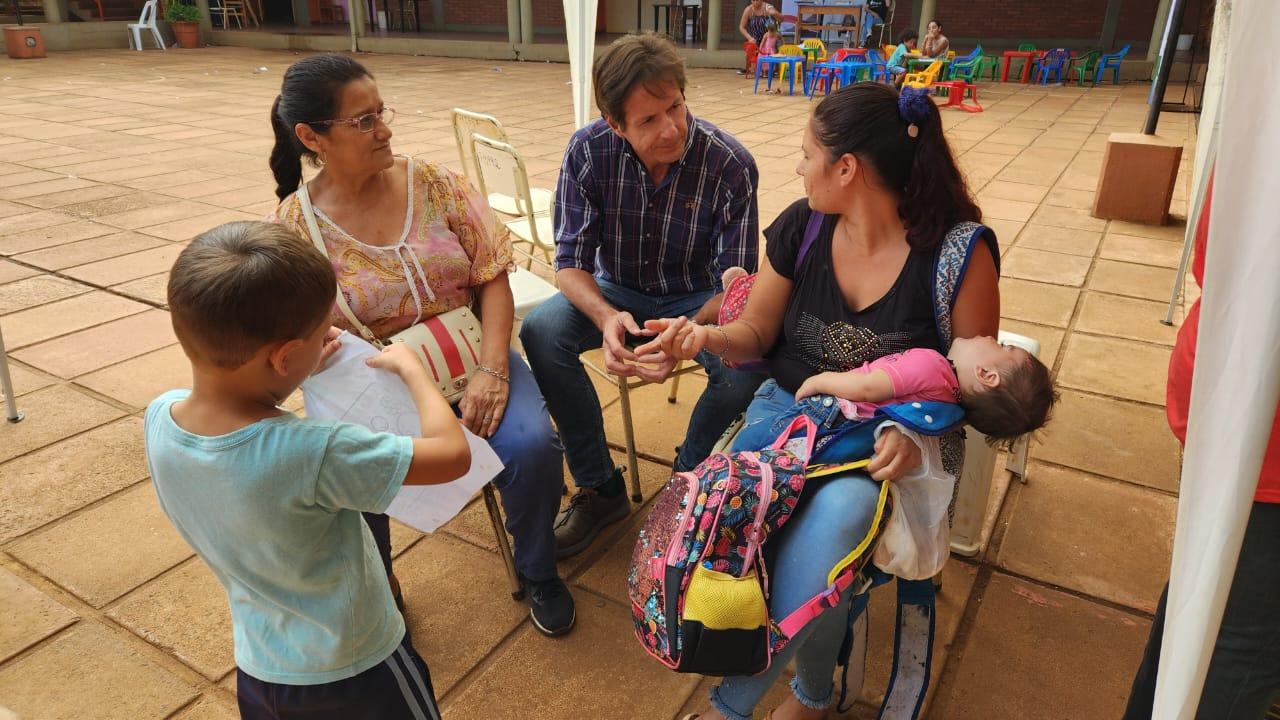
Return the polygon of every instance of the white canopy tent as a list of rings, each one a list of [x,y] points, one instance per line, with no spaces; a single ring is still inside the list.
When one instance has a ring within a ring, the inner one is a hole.
[[[1230,587],[1280,392],[1280,320],[1280,230],[1274,220],[1273,200],[1280,192],[1280,175],[1273,169],[1280,160],[1280,136],[1274,133],[1274,118],[1280,114],[1280,95],[1260,91],[1249,79],[1252,65],[1273,45],[1273,29],[1280,26],[1280,4],[1270,0],[1219,0],[1215,43],[1226,46],[1211,58],[1209,74],[1223,78],[1218,125],[1208,111],[1201,121],[1210,136],[1197,139],[1209,145],[1195,176],[1204,177],[1216,146],[1215,186],[1186,449],[1183,468],[1166,619],[1153,717],[1178,720],[1194,718]]]
[[[570,64],[574,110],[575,127],[579,129],[585,126],[591,119],[593,88],[591,75],[594,55],[596,24],[597,0],[563,0]]]

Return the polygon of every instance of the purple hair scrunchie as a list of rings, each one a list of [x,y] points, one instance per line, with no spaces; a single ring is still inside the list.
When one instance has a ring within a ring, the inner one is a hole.
[[[928,88],[920,88],[906,87],[901,90],[898,99],[898,106],[899,114],[903,121],[908,123],[908,133],[913,139],[918,133],[918,124],[928,119],[930,110],[933,103],[929,96]]]

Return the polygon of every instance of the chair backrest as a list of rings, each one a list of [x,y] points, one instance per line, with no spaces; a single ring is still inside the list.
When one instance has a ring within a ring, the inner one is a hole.
[[[1100,51],[1096,50],[1092,50],[1079,58],[1079,60],[1083,65],[1085,69],[1092,69],[1096,63],[1100,55]]]
[[[958,56],[953,59],[953,65],[955,64],[972,62],[977,57],[981,54],[981,46],[979,46],[963,56]]]
[[[825,45],[821,39],[813,38],[808,38],[801,41],[801,48],[811,50],[816,49],[819,51],[820,57],[825,57],[828,53]]]
[[[158,0],[147,0],[142,9],[139,19],[138,24],[145,26],[155,25]]]
[[[886,59],[881,56],[879,52],[873,49],[871,49],[866,52],[866,60],[872,64],[874,68],[883,68],[886,64]]]
[[[1047,52],[1041,63],[1042,67],[1050,66],[1055,67],[1063,66],[1070,58],[1070,51],[1065,48],[1056,48]]]
[[[1025,42],[1019,44],[1017,50],[1025,52],[1034,51],[1037,49],[1034,43]]]
[[[776,54],[782,56],[803,56],[804,54],[803,49],[799,46],[792,44],[784,45],[778,50]]]
[[[1120,59],[1126,57],[1132,46],[1127,44],[1120,49],[1115,55]]]
[[[538,236],[532,198],[525,163],[519,152],[510,144],[474,132],[471,137],[471,149],[478,171],[476,182],[483,196],[488,197],[495,192],[516,198],[517,213],[529,222],[531,237],[538,246],[545,248],[551,246],[551,238],[543,239]]]
[[[494,117],[454,107],[451,112],[454,135],[464,176],[474,184],[478,184],[479,170],[477,166],[473,150],[472,135],[476,133],[506,143],[508,138],[500,122]]]
[[[842,48],[836,50],[829,59],[830,62],[840,62],[851,56],[855,55],[854,50],[850,48]]]

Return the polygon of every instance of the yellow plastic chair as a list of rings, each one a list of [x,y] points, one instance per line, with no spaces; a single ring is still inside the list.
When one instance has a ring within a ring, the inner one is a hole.
[[[776,54],[780,56],[805,56],[804,49],[800,46],[792,44],[788,44],[781,47]],[[789,66],[784,65],[779,68],[779,82],[786,79]],[[801,78],[802,82],[803,87],[803,78]]]
[[[823,41],[817,38],[807,38],[802,41],[800,47],[809,57],[811,67],[814,63],[826,61],[829,57],[827,49]]]
[[[928,88],[937,81],[939,75],[943,64],[941,60],[935,60],[924,70],[919,72],[907,74],[904,78],[903,83],[903,87]]]

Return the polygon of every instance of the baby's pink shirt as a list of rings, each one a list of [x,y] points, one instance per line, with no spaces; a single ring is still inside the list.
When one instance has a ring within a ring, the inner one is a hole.
[[[778,46],[777,38],[767,35],[762,40],[759,54],[763,56],[769,56],[776,53]]]
[[[933,350],[916,348],[898,354],[888,355],[867,363],[848,372],[868,374],[880,369],[890,376],[894,390],[894,398],[878,403],[853,401],[838,398],[839,406],[848,419],[866,419],[872,417],[879,407],[897,403],[928,401],[958,403],[960,399],[960,390],[956,375],[948,359],[943,355]]]

